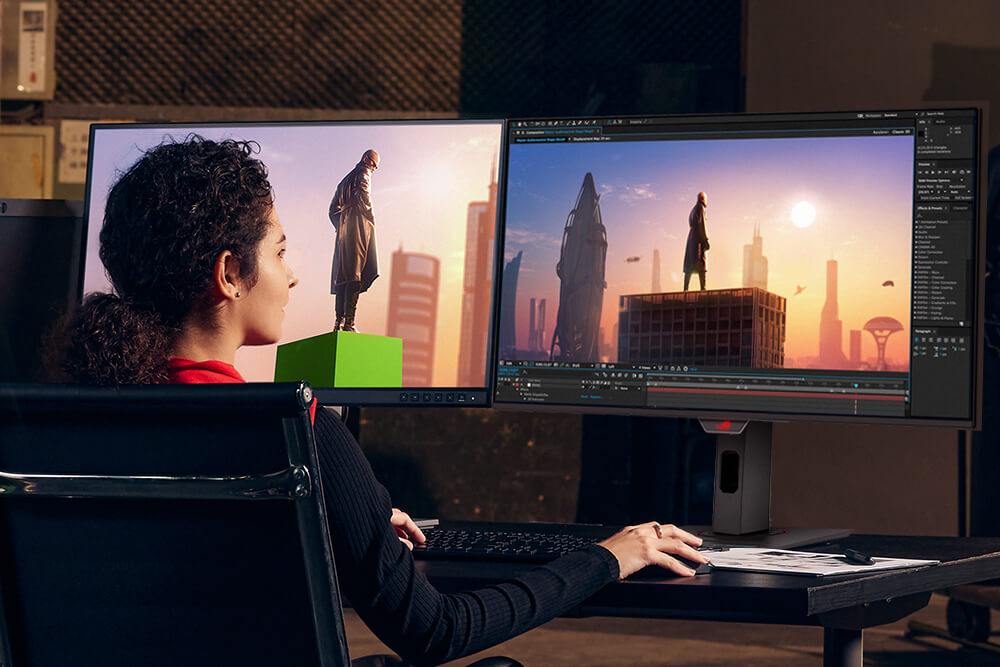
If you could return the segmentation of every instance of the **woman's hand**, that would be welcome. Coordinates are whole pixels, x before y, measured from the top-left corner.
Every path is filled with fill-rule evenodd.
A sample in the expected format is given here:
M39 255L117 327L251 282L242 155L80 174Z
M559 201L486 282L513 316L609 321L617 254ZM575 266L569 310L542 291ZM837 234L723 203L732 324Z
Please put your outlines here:
M392 508L392 515L390 519L391 524L394 528L401 542L407 545L411 551L413 548L413 542L420 544L424 543L426 539L422 531L413 521L409 515L396 508Z
M661 524L656 521L635 526L629 526L598 544L608 549L618 560L621 579L628 576L648 565L657 565L683 576L693 576L696 572L668 554L675 554L696 563L708 563L708 558L694 548L703 544L701 539L671 524Z

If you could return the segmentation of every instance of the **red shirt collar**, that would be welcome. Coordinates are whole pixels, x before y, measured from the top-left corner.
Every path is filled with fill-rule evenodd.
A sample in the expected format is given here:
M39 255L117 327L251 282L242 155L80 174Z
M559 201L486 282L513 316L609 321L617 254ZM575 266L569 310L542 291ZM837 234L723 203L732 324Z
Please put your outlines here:
M168 363L169 383L174 384L234 383L245 383L244 379L236 369L230 364L214 360L202 361L195 361L188 359L176 357L171 357Z

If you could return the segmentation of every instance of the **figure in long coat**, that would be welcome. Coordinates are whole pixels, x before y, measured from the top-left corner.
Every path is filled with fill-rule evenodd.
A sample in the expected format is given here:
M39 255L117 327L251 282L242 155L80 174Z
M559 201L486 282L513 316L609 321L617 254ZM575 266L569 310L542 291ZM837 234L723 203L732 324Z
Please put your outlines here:
M689 233L687 238L683 269L684 275L684 291L688 291L691 274L696 272L699 277L701 291L706 289L706 257L705 252L710 248L706 228L706 220L707 196L705 192L700 192L696 203L689 214Z
M335 294L335 330L356 331L355 323L356 311L360 293L367 291L378 275L375 235L375 221L371 200L371 174L378 168L380 157L375 150L369 149L363 155L360 161L340 182L330 205L329 218L337 233L332 265L331 294Z

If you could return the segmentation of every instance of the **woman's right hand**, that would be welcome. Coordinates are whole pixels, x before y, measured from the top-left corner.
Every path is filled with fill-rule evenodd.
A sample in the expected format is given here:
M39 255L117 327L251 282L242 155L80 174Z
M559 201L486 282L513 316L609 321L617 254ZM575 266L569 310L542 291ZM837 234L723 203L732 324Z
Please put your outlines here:
M683 576L693 576L696 572L668 554L675 554L693 562L708 563L708 558L694 548L703 544L701 539L671 524L661 524L656 521L635 526L630 526L597 544L607 549L615 556L619 564L620 578L624 578L649 565L657 565Z

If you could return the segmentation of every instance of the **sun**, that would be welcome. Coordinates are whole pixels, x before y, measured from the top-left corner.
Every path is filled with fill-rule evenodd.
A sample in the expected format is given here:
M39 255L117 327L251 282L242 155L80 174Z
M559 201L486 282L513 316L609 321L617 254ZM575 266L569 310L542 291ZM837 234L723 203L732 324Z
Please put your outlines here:
M795 226L801 228L807 228L814 222L816 214L815 206L806 201L800 201L792 208L791 215L792 220Z

